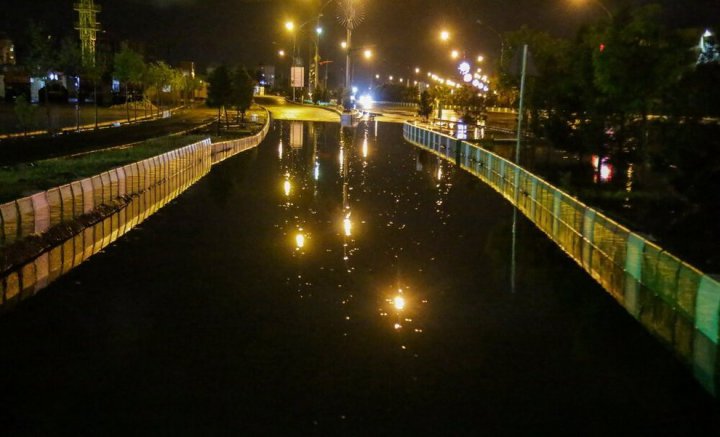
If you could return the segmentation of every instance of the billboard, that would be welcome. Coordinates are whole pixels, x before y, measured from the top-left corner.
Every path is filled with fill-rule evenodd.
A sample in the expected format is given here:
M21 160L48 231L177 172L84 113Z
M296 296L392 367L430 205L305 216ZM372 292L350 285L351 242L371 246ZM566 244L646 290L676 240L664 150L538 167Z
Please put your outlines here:
M304 67L294 66L291 69L291 86L297 88L301 88L305 86L304 81Z

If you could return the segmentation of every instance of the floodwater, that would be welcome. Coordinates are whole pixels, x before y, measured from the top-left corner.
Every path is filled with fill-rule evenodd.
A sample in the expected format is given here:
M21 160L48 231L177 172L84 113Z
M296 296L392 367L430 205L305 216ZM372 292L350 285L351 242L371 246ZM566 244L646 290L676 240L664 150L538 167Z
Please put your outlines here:
M475 178L404 142L400 124L362 124L354 131L342 132L337 124L276 122L262 146L223 163L188 191L110 247L0 317L0 432L7 435L102 434L205 435L284 432L295 434L496 434L664 432L688 435L715 430L720 423L719 403L701 389L688 370L525 218L518 219L516 290L510 291L512 209L500 196Z

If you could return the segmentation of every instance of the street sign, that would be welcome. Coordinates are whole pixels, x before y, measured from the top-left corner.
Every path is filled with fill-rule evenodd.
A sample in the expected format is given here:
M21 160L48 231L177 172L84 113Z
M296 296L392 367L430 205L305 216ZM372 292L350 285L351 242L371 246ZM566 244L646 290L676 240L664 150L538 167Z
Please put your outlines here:
M293 66L291 69L291 86L294 88L300 88L304 87L304 67Z

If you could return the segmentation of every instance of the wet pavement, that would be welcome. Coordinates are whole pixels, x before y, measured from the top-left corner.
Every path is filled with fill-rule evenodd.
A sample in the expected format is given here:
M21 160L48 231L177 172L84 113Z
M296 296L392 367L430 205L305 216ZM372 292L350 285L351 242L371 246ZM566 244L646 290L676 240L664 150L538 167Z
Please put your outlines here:
M600 434L637 432L693 435L718 429L720 418L717 402L704 392L682 365L533 225L521 218L518 227L517 290L510 292L511 207L485 184L403 141L400 124L362 124L354 131L342 132L337 124L277 122L261 147L229 160L121 240L0 318L0 428L11 435L83 433L216 434L262 433L425 434Z

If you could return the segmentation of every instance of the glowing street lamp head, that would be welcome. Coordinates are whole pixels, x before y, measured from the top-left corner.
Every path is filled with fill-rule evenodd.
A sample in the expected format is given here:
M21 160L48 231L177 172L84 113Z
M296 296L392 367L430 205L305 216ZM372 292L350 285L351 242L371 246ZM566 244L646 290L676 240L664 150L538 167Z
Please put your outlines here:
M400 296L396 296L393 300L393 306L394 306L396 310L401 311L405 308L406 304L404 297Z
M287 21L285 24L285 26L286 30L291 31L293 31L295 27L294 22L290 21Z
M317 27L316 29L316 33L319 35L320 35L324 32L323 31L322 27Z
M420 68L418 67L415 68L415 73L418 74L420 73Z
M380 75L378 74L376 74L375 77L375 79L380 79Z
M477 58L477 62L480 63L484 61L484 56L480 55Z
M458 59L459 57L459 51L457 50L453 50L452 49L451 54L452 59Z
M371 50L367 49L365 51L364 49L363 55L365 59L371 59L373 54Z
M341 48L346 49L347 49L347 43L346 41L342 41L340 45L341 45Z
M450 33L446 30L444 30L440 32L440 40L443 41L448 41L450 38Z
M278 56L283 57L285 56L285 51L281 49L281 50L278 51Z

